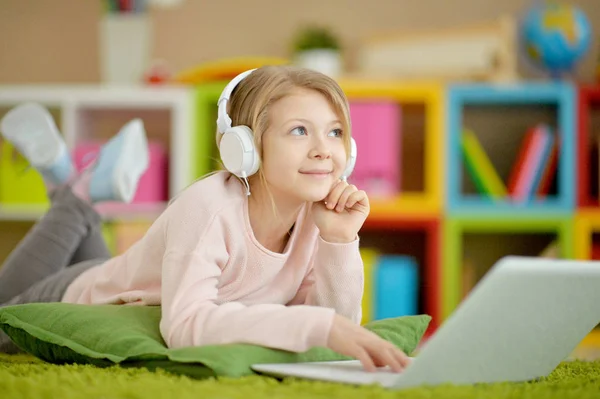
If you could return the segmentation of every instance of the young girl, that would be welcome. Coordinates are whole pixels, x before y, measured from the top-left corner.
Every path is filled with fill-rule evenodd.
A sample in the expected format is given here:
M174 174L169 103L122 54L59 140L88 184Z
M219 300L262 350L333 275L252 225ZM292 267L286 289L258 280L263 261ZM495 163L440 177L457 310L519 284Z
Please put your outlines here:
M88 172L75 178L63 169L71 170L64 150L55 151L64 155L42 165L26 149L44 140L29 143L25 131L11 136L14 143L56 189L51 188L52 207L14 251L0 270L0 303L10 304L59 301L82 304L117 304L162 305L161 333L168 347L238 343L247 343L298 352L320 345L360 360L368 371L387 365L400 372L409 360L398 348L360 326L363 285L363 264L360 256L358 233L370 211L367 195L341 178L349 163L351 144L348 102L337 83L321 73L289 66L268 66L239 75L227 87L220 98L217 140L225 170L216 172L194 183L176 197L152 225L144 237L123 254L110 259L99 232L100 220L92 205L100 200L129 200L133 194L116 195L110 190L116 177L112 165L120 159L129 159L134 168L119 168L125 187L135 190L141 167L147 165L146 142L138 137L140 125L127 126L117 137L118 143L109 142L96 163ZM45 141L65 148L55 132Z

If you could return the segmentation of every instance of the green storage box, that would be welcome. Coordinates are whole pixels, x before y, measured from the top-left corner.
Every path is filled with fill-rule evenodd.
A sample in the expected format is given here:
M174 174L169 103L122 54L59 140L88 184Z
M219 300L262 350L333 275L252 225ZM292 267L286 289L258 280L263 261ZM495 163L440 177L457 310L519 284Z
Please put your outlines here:
M39 205L41 206L49 204L45 187L42 177L35 169L31 168L25 158L18 153L10 143L3 141L0 144L2 148L0 154L0 205Z

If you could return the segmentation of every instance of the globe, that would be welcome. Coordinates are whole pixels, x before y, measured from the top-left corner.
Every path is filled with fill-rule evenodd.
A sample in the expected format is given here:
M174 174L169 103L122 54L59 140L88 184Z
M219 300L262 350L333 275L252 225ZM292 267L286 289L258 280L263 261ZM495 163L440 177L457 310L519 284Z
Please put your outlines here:
M584 56L590 47L591 37L591 26L586 16L578 7L553 1L547 1L537 3L528 10L521 24L520 30L522 43L527 56L536 66L546 69L554 76L559 76L563 73L572 71L577 62Z

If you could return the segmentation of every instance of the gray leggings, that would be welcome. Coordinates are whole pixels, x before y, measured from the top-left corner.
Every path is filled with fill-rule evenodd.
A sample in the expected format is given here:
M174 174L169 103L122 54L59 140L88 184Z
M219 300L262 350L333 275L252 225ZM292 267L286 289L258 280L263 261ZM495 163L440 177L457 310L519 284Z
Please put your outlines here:
M11 305L39 302L60 302L69 284L84 271L103 262L111 256L101 232L101 218L91 205L75 196L68 186L57 190L51 197L52 204L49 210L33 227L8 257L0 269L0 307ZM0 353L16 353L21 351L4 332L0 330Z

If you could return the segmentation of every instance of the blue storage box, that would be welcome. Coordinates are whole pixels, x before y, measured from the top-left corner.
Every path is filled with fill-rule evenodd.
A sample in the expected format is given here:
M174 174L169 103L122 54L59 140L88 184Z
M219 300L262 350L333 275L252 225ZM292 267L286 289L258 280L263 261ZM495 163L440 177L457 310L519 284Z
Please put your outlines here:
M418 311L418 267L414 258L409 256L381 255L375 267L375 300L374 313L377 320L408 315L415 315Z

